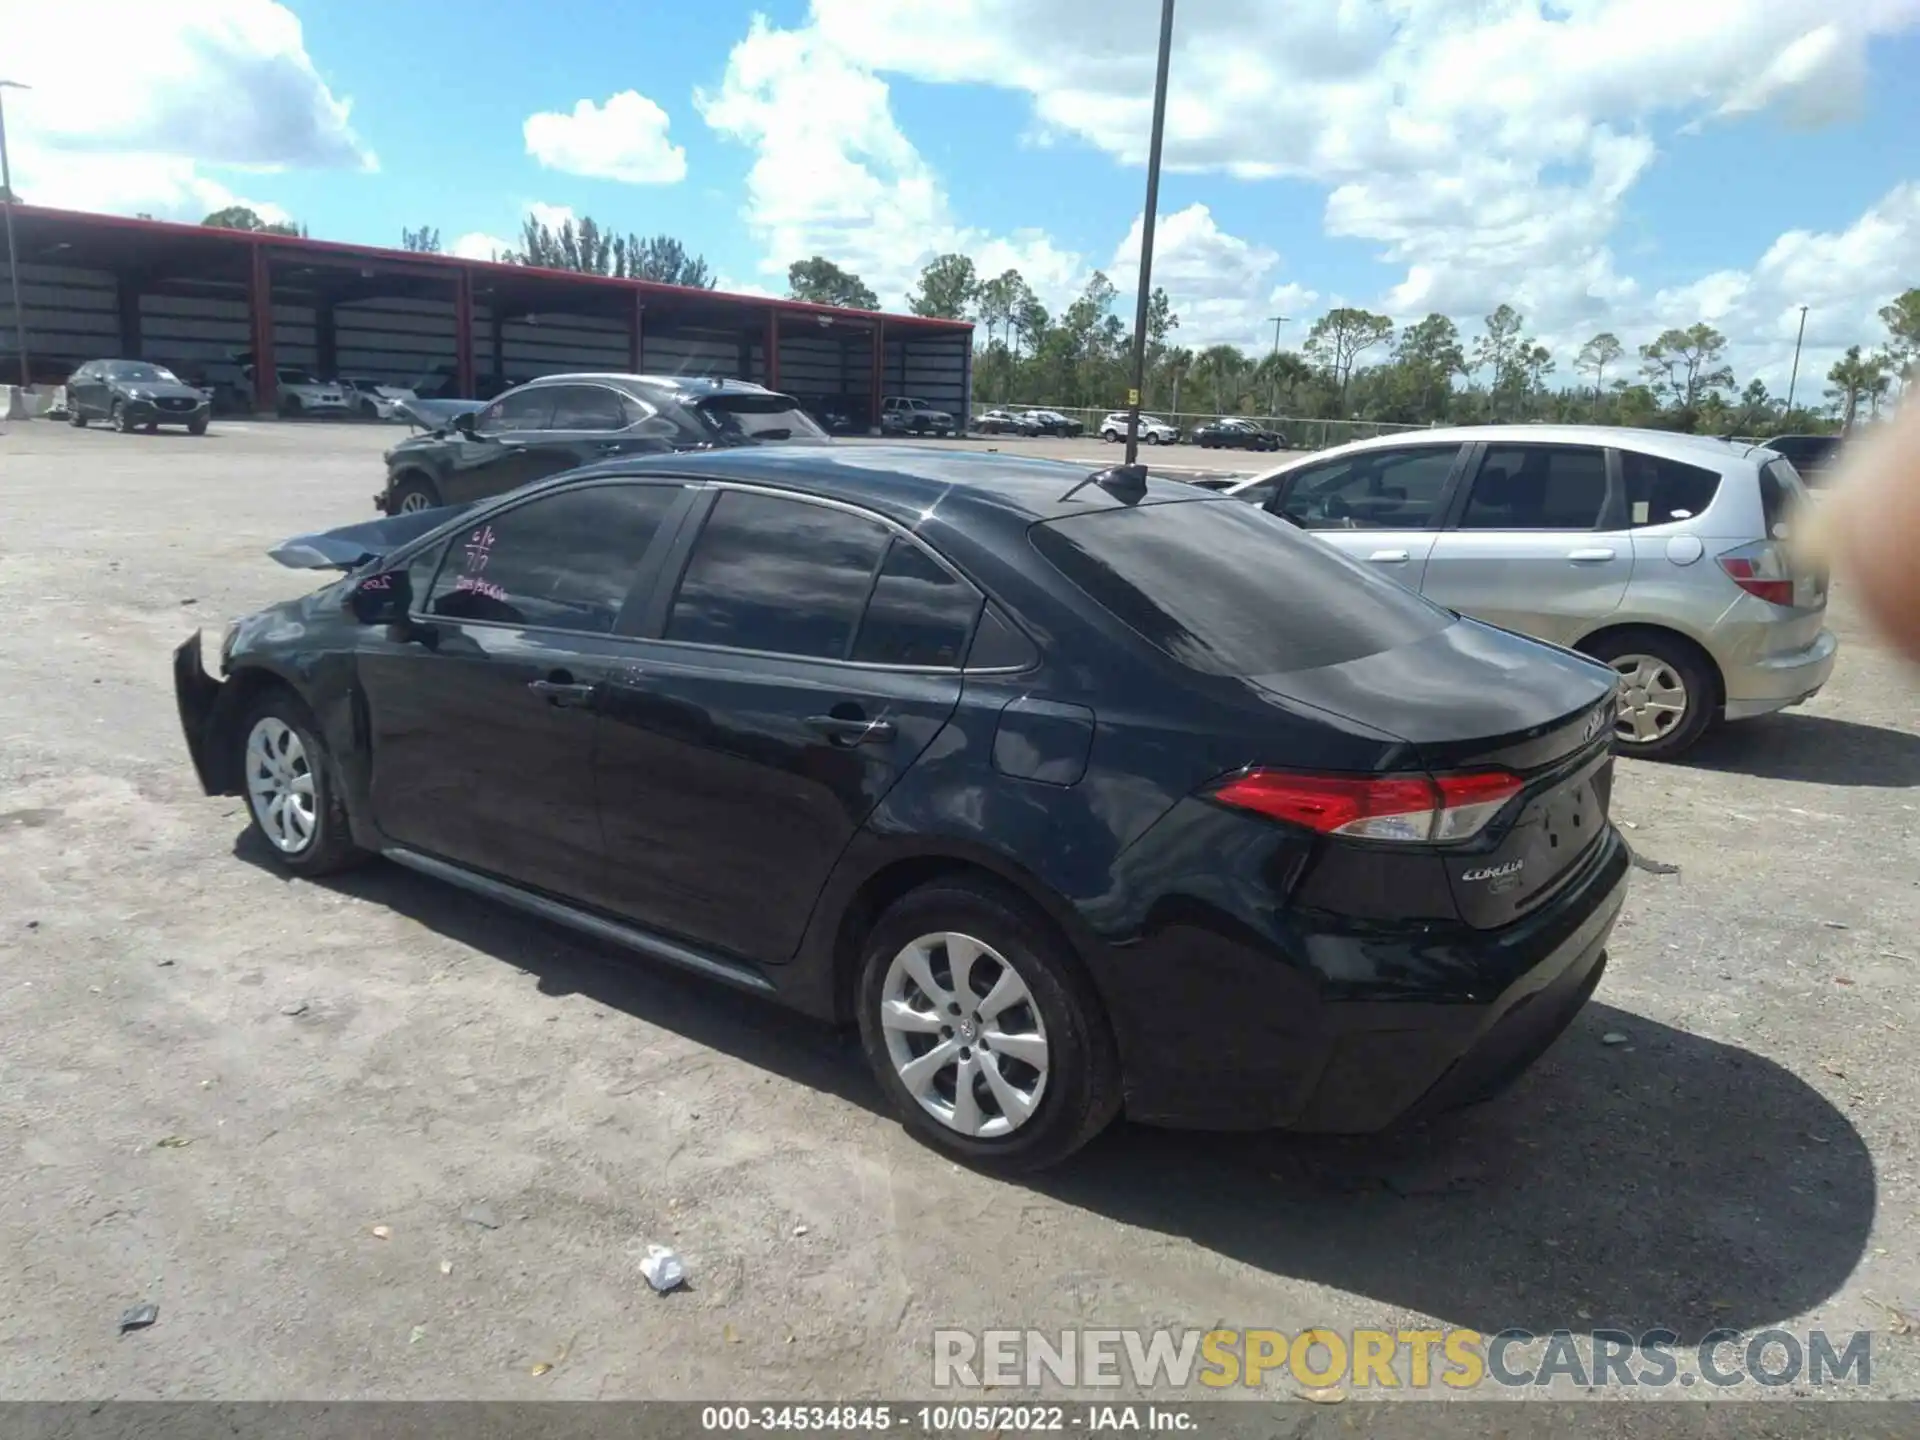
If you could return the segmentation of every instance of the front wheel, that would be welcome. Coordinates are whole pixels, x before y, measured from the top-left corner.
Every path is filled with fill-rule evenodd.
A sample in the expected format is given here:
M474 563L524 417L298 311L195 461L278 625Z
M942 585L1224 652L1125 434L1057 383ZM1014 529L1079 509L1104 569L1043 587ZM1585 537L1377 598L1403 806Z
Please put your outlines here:
M87 423L87 419L76 403L69 401L68 423L75 428L84 428Z
M124 404L117 400L112 403L109 420L111 428L118 433L129 433L132 428L128 418Z
M1146 443L1150 445L1157 445L1161 443L1159 435L1155 432L1148 431L1139 437Z
M188 433L195 436L203 436L208 432L208 418L201 417L190 420L187 425Z
M1586 651L1609 665L1622 677L1615 732L1617 753L1632 757L1657 760L1673 759L1694 745L1712 725L1717 715L1716 690L1709 665L1687 642L1654 630L1632 630L1604 637Z
M325 747L305 706L288 691L274 691L261 697L238 732L241 771L252 821L283 866L302 875L318 875L340 870L366 857L352 840L345 807L337 791Z
M433 482L420 475L409 475L395 483L391 491L388 510L390 514L409 514L434 508L442 503Z
M1022 898L991 883L960 880L932 883L908 894L885 913L866 943L857 998L863 1046L882 1088L907 1129L927 1144L961 1161L1012 1171L1035 1171L1065 1159L1107 1126L1121 1106L1118 1056L1097 997L1070 954Z

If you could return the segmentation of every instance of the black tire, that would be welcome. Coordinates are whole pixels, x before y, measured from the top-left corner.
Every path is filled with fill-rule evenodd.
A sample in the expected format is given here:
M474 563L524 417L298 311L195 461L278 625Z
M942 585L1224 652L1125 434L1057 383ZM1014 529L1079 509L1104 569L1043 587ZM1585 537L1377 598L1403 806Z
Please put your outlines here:
M68 423L75 428L84 428L87 423L87 419L78 406L70 401L69 406Z
M204 436L208 430L208 419L203 417L190 420L187 425L188 433L195 436Z
M937 881L909 893L886 911L869 935L862 958L857 1005L863 1047L882 1089L906 1129L929 1146L967 1164L1013 1173L1039 1170L1066 1159L1106 1127L1120 1111L1122 1096L1118 1055L1097 995L1075 959L1027 902L1015 892L987 880ZM1026 987L1047 1037L1047 1076L1035 1112L1008 1134L985 1139L961 1134L925 1110L897 1074L879 1019L888 971L895 957L917 937L950 932L967 935L1001 955Z
M123 402L117 400L112 403L109 418L110 427L117 433L130 433L131 427L127 417Z
M157 434L159 427L158 421L148 421L144 427L147 434Z
M331 758L306 705L292 691L275 687L258 697L229 739L235 749L234 762L252 826L266 849L288 870L303 876L317 876L344 870L371 857L353 842L345 806L339 791ZM276 842L263 815L264 804L253 794L250 743L256 728L268 720L278 722L297 738L304 764L300 769L312 778L312 825L305 842L292 850Z
M1158 432L1148 431L1141 434L1140 437L1144 442L1150 445L1158 445L1162 443L1157 433Z
M430 479L415 472L410 472L392 483L389 493L387 511L390 516L408 512L408 497L418 497L424 500L424 505L415 503L412 509L433 508L439 506L442 502L436 487Z
M1614 631L1580 647L1586 654L1617 668L1622 658L1645 656L1670 670L1683 684L1688 699L1682 717L1656 739L1641 741L1631 740L1623 727L1616 731L1615 753L1634 758L1663 761L1675 759L1699 741L1717 722L1720 712L1719 683L1710 660L1689 641L1675 634L1652 628L1632 628ZM1631 702L1630 692L1623 691L1623 705Z

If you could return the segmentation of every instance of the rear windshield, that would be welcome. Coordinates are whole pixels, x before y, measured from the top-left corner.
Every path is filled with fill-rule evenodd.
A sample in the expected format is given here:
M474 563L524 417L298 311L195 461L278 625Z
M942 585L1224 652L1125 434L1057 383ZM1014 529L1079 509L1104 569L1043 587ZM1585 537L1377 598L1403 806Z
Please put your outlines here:
M767 441L826 438L826 432L789 397L778 395L722 395L701 399L694 408L708 429L731 441Z
M1760 489L1767 535L1774 539L1786 539L1805 493L1803 485L1792 463L1783 458L1771 461L1760 471Z
M1453 614L1346 558L1330 545L1255 507L1222 499L1165 503L1092 512L1038 525L1031 530L1032 544L1070 581L1151 643L1189 668L1208 674L1259 677L1338 664L1415 642L1454 623Z

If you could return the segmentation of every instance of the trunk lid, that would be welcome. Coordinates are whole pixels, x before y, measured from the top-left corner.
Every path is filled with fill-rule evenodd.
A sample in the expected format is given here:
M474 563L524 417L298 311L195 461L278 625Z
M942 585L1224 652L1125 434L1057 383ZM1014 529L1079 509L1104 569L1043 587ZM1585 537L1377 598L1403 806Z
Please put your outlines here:
M1491 769L1519 775L1524 789L1471 841L1435 847L1461 917L1476 929L1503 926L1545 902L1607 830L1612 780L1612 744L1617 678L1610 669L1581 655L1470 620L1464 620L1412 643L1336 665L1261 680L1262 687L1394 734L1407 744L1420 767L1434 774Z

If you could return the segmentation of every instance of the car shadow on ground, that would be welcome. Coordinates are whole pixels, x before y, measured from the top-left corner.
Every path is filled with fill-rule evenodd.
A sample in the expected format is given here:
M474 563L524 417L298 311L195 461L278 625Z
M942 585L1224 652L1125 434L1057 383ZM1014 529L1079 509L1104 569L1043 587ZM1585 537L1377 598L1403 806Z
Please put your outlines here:
M1473 1329L1672 1329L1685 1344L1720 1326L1754 1331L1814 1308L1837 1291L1863 1254L1875 1211L1875 1170L1862 1136L1824 1096L1767 1058L1596 1002L1512 1090L1486 1104L1400 1133L1355 1139L1169 1132L1122 1122L1060 1169L1011 1183L1148 1232L1171 1236L1273 1275L1308 1280ZM581 995L780 1076L884 1114L885 1106L854 1038L754 998L603 945L391 865L377 864L318 883L402 914L454 940L536 976L542 995ZM284 876L251 830L235 847L240 857ZM1283 1327L1294 1316L1206 1317Z
M1885 788L1920 788L1920 734L1814 714L1786 712L1721 727L1705 737L1680 763L1698 768L1747 775L1757 778L1845 786Z

